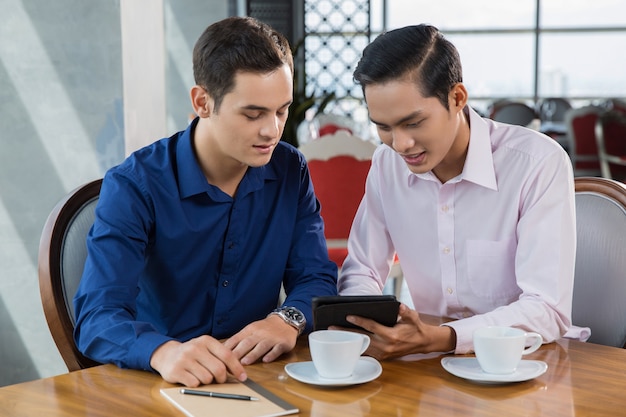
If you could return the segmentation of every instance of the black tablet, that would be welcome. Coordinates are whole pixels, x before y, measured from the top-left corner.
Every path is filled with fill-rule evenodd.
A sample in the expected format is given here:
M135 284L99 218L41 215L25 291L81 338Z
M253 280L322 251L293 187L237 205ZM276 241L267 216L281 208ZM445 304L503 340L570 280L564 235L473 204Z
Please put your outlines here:
M355 315L375 320L377 322L386 326L394 326L397 321L399 306L400 304L394 295L370 295L366 296L329 296L313 297L312 302L314 325L314 330L319 330L326 329L332 325L350 328L360 328L345 320L347 315Z

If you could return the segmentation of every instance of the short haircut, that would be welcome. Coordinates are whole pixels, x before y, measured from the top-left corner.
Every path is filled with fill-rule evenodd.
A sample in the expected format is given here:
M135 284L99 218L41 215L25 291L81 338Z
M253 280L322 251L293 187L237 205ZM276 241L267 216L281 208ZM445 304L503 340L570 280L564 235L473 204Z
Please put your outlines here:
M379 84L405 78L414 82L421 93L425 97L436 97L449 110L448 95L455 84L462 82L462 68L458 52L454 45L446 39L435 27L423 24L396 29L382 34L366 47L353 75L356 82L361 85L364 91L366 86L373 84Z
M268 25L250 17L230 17L210 25L202 34L194 46L193 55L193 71L196 84L205 89L213 98L215 105L214 112L218 111L225 95L234 89L234 77L239 72L247 72L263 74L272 72L287 64L293 73L293 58L288 40L281 34Z

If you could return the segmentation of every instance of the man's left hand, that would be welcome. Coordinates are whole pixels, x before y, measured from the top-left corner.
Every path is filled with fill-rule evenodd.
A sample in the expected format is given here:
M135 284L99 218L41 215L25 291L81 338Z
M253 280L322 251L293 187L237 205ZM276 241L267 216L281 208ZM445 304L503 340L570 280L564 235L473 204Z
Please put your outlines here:
M232 350L236 357L238 357L243 365L248 365L253 363L262 358L262 362L271 362L275 360L284 353L290 351L295 347L299 331L287 323L280 317L276 315L271 315L264 319L252 323L248 325L239 332L223 342L226 347Z

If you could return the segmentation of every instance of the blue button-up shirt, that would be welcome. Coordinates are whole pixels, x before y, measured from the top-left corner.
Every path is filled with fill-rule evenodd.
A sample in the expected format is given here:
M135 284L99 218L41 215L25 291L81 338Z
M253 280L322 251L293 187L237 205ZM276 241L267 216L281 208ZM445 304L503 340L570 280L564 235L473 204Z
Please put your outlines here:
M280 141L267 165L248 169L234 198L207 182L195 157L191 141L192 123L187 130L156 142L134 153L120 165L109 170L105 176L96 210L96 219L87 239L88 255L82 279L74 301L77 315L75 338L79 348L86 356L104 363L111 362L123 367L150 369L150 357L157 347L171 339L183 341L204 334L219 338L229 337L251 322L263 318L276 307L282 282L288 295L284 304L299 308L306 315L308 331L312 324L311 299L315 296L336 294L337 267L328 259L319 204L314 194L305 160L295 148Z

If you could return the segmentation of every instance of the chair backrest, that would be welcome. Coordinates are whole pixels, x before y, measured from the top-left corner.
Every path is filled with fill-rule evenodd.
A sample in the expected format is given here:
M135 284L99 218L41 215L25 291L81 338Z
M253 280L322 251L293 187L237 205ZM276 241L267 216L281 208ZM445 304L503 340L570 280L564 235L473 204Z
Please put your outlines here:
M620 112L623 114L626 114L626 101L622 99L616 98L610 98L606 100L605 100L603 104L604 107L608 110L612 110Z
M537 103L537 114L542 122L561 122L565 121L565 114L572 108L572 104L566 99L562 97L547 97Z
M577 177L575 181L575 192L577 224L577 247L572 316L574 325L592 328L589 342L626 348L626 185L610 179L594 177Z
M321 205L321 212L325 225L325 235L331 257L340 267L348 251L345 246L356 211L364 194L366 178L370 168L372 156L377 147L374 143L364 140L345 131L341 130L334 134L324 136L303 145L299 148L307 160L316 195Z
M522 102L505 101L495 104L490 114L490 118L495 121L517 125L528 126L537 116L534 109Z
M364 193L365 187L365 182L371 163L371 158L376 148L375 144L361 139L344 131L338 131L334 134L324 136L299 147L307 160L311 177L317 197L321 205L321 213L325 223L325 235L327 239L347 239L353 219Z
M567 99L559 97L548 97L550 98L545 98L538 103L537 108L537 113L541 121L554 122L563 122L565 119L565 115L572 107L571 103Z
M369 161L377 147L374 143L363 139L345 130L338 130L332 134L329 134L302 145L298 148L303 154L307 161L318 160L325 161L333 157L340 155L350 156L358 160L364 160Z
M75 314L73 304L73 298L81 278L87 254L86 239L89 230L93 223L102 180L98 179L83 185L70 192L55 206L45 223L40 242L38 263L40 291L44 313L52 336L69 371L81 369L99 364L85 357L78 350L72 337L75 324Z
M615 179L624 182L626 179L626 113L616 110L609 110L600 115L596 122L595 133L602 176L605 178Z
M575 176L601 176L598 152L595 134L595 128L596 122L603 110L602 108L595 106L586 106L579 108L571 109L566 113L565 122L569 138L569 151L574 171Z

